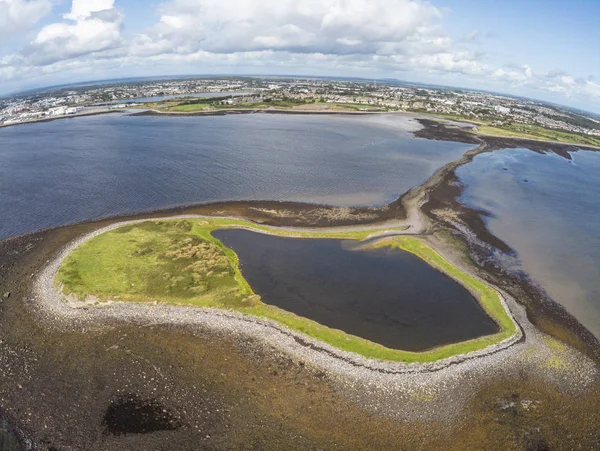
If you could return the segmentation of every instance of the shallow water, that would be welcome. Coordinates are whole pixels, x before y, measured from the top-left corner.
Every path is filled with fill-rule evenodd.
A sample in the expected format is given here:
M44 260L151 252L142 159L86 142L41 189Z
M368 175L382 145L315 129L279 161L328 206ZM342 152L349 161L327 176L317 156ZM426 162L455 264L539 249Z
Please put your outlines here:
M485 210L493 214L486 221L491 231L515 250L518 254L516 259L501 255L506 265L515 269L522 269L543 286L552 298L563 305L587 328L600 339L600 153L585 151L572 153L572 162L554 154L541 155L525 149L511 149L478 155L472 163L459 168L457 174L467 187L461 199L467 205Z
M308 318L322 324L375 342L391 348L418 351L449 343L457 342L497 332L497 326L484 312L474 298L464 287L408 252L388 249L368 250L350 250L351 242L328 239L300 239L276 237L243 230L217 230L212 234L238 254L243 275L264 302Z
M438 167L461 156L471 145L415 139L409 131L419 125L403 116L364 116L358 117L249 114L211 117L137 117L110 115L78 118L4 128L0 130L0 239L36 230L100 217L210 201L237 200L290 200L343 205L381 205L428 179Z

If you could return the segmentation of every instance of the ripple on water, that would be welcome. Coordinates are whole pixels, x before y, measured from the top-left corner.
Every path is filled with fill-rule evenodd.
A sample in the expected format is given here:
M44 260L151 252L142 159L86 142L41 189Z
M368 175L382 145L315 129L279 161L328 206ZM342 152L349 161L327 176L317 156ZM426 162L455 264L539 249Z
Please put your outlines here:
M0 129L0 211L4 212L0 225L0 239L36 230L95 218L212 201L239 200L289 200L340 205L381 205L393 200L400 194L425 181L441 166L460 157L471 145L413 138L409 130L415 126L404 117L391 115L358 117L277 115L255 114L211 117L134 117L111 115L88 117Z

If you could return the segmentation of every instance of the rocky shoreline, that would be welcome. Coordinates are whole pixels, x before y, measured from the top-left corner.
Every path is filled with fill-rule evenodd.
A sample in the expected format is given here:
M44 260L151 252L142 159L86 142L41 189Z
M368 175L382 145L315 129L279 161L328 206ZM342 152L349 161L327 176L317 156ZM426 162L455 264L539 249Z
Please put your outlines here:
M78 238L70 243L34 277L34 289L31 301L39 308L38 313L41 321L59 328L77 331L104 325L129 323L137 327L164 325L182 327L189 331L199 330L236 337L246 337L266 348L322 371L333 381L344 396L354 399L366 409L373 409L373 401L355 386L367 386L374 392L388 394L386 399L378 401L375 410L388 416L405 421L427 420L432 421L447 421L465 401L466 396L453 396L467 377L475 385L474 379L483 381L500 371L534 371L557 356L556 352L545 340L543 335L528 321L525 309L505 293L501 294L504 305L517 325L518 332L510 338L481 350L454 356L431 363L411 363L379 361L344 351L290 330L273 321L255 318L217 309L149 304L111 303L100 306L91 306L85 303L70 301L61 294L54 283L55 274L66 256L84 242L100 234L119 227L144 220L132 220L113 223ZM573 349L565 348L559 353L564 368L549 369L545 375L547 382L569 392L583 392L600 379L600 372L594 362ZM424 392L447 398L443 405L435 409L416 405L409 409L397 409L398 402L411 403L410 399ZM187 215L157 219L199 218L203 216Z
M600 363L600 342L563 307L552 300L542 288L529 279L527 275L520 273L511 273L498 262L489 256L495 248L505 253L515 253L512 249L488 230L484 220L488 213L464 206L459 200L464 188L455 173L456 168L471 161L476 155L501 149L522 147L540 153L553 153L570 160L570 152L576 152L580 150L598 151L598 149L590 147L520 139L478 136L479 146L465 153L461 159L446 166L439 171L424 186L417 188L427 191L423 196L427 199L421 205L421 211L435 226L438 230L444 230L464 243L470 258L475 265L481 269L480 275L486 280L505 289L522 304L526 306L529 318L540 329L570 344ZM433 139L442 139L446 137L442 124L432 125L426 120L420 120L426 127L414 134ZM460 131L452 130L449 136L454 140L469 142L473 135L468 135L461 138Z
M51 319L67 327L80 327L111 320L128 321L134 323L160 320L166 323L191 324L200 323L205 327L216 329L234 330L238 333L247 333L271 346L280 348L295 358L301 358L316 365L323 365L322 369L333 372L337 366L336 360L341 360L353 366L389 374L423 373L441 370L454 365L501 351L520 341L524 337L521 328L512 316L504 295L500 294L501 301L517 330L513 336L480 350L454 356L429 363L410 363L381 361L365 358L357 354L346 352L332 346L291 330L274 321L246 316L233 312L207 308L174 307L163 305L142 304L133 306L129 303L109 303L95 309L88 303L71 300L62 294L55 285L54 281L60 265L71 252L85 242L101 234L126 225L138 223L145 220L132 220L116 223L100 228L69 243L36 277L34 283L34 300L40 308L40 314L46 319ZM155 220L199 218L199 220L207 216L185 215L160 218ZM326 358L313 359L304 348L323 353ZM264 230L243 227L258 233L269 233ZM291 340L282 340L283 336L291 338ZM332 361L326 361L327 355Z
M32 438L27 449L82 449L237 448L276 449L391 448L400 441L410 448L480 448L510 438L510 447L527 448L536 443L566 448L576 445L591 448L600 444L598 431L600 392L598 341L527 279L507 272L489 257L489 249L503 245L486 230L480 212L469 210L457 202L461 191L453 171L478 154L507 146L524 147L566 155L580 147L474 136L458 126L443 126L421 120L424 128L414 133L418 136L478 144L460 159L440 169L430 180L388 206L376 209L339 208L286 202L234 202L195 206L72 225L0 241L0 291L11 294L0 302L0 403L9 418ZM264 224L288 227L340 227L389 221L411 225L410 231L431 233L423 237L453 263L499 288L524 335L520 340L496 352L455 363L396 374L385 370L408 370L400 365L392 368L379 363L332 357L320 343L309 343L272 324L228 314L182 307L119 305L73 309L60 302L42 306L36 281L44 280L47 289L54 289L47 271L74 242L121 221L156 218L175 215L239 216ZM145 434L114 435L106 431L102 418L124 393L163 407L182 427Z

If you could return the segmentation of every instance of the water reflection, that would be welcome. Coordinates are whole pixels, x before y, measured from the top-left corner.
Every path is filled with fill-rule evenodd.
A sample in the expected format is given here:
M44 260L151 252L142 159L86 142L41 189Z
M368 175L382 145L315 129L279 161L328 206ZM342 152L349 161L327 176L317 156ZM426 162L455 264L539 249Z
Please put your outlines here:
M467 187L461 200L469 206L489 211L493 216L486 220L492 232L518 252L518 260L511 262L514 267L522 268L546 289L552 298L567 308L576 318L600 338L600 201L600 153L585 151L572 153L572 162L554 154L541 155L525 149L513 149L478 155L471 164L459 168L457 174Z

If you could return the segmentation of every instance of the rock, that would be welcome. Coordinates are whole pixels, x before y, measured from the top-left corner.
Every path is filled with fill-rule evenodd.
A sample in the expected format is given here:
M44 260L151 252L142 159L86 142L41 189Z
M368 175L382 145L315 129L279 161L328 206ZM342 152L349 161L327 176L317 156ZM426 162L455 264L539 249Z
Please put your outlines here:
M9 292L5 292L3 296L4 299L8 299L10 297L11 293Z

